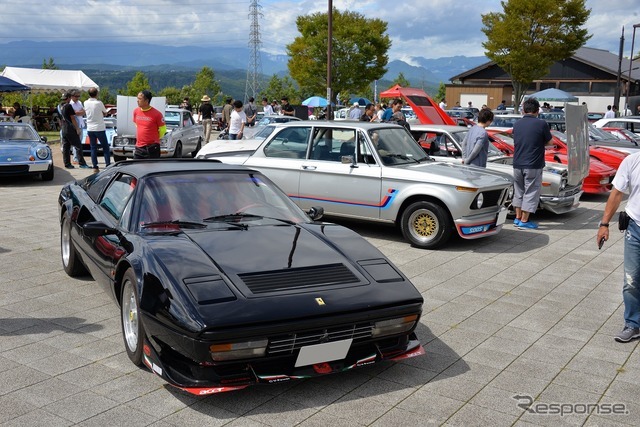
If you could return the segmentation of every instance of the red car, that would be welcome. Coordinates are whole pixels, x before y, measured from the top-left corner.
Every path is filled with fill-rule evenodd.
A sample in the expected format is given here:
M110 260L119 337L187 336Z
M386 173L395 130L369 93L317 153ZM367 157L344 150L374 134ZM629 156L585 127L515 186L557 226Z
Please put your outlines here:
M592 145L590 148L590 156L592 160L595 159L604 163L617 171L622 161L628 154L610 147ZM552 130L553 142L559 152L567 153L566 136L564 133Z
M593 194L605 193L611 190L611 182L616 173L616 169L610 167L592 156L589 163L589 175L583 180L583 192ZM513 145L513 140L510 131L501 131L488 129L489 138L494 146L507 155L513 155L514 150ZM545 155L545 161L566 164L568 163L568 157L566 153L561 151L556 148L556 142L562 143L558 138L553 136L554 145L547 147Z

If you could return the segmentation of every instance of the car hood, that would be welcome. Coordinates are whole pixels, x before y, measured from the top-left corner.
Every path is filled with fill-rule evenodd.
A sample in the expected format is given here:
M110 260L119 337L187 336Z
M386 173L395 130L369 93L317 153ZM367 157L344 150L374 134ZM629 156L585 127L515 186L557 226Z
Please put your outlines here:
M297 225L251 225L243 229L231 227L221 229L189 230L178 236L154 237L148 244L165 272L174 276L166 282L175 284L170 293L174 295L181 293L192 309L181 306L176 308L197 317L201 329L257 324L263 322L279 322L311 316L349 313L376 308L422 303L422 297L412 284L375 248L351 230L331 224L317 224ZM322 298L324 304L320 305L316 298Z
M388 178L406 179L410 180L441 183L446 185L467 186L482 188L497 186L502 186L512 182L512 178L506 174L501 172L472 166L467 166L438 161L411 165L407 165L388 167L383 167L383 177ZM420 175L415 173L420 171Z
M607 154L611 156L619 158L620 160L624 159L627 155L628 154L612 148L600 146L593 146L589 149L591 150L592 154L603 153Z
M0 161L7 161L8 157L12 159L12 161L23 160L29 160L29 157L40 143L31 141L0 141Z

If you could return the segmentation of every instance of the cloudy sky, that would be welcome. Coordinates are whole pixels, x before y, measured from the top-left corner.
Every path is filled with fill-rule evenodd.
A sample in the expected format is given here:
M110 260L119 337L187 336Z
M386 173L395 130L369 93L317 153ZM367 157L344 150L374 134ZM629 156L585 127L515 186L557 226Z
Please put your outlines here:
M31 1L15 3L13 8L4 8L0 16L0 65L2 61L2 44L22 40L49 41L93 40L108 41L123 41L177 45L200 45L207 48L222 46L248 46L250 24L249 13L252 0L77 0L72 2ZM481 14L502 9L499 0L456 2L448 0L418 0L404 1L382 0L333 0L334 8L356 11L369 18L379 18L388 22L388 33L392 40L390 60L399 59L409 62L412 56L435 58L459 55L476 56L485 54L481 44L485 40L481 28ZM640 23L638 0L587 0L586 5L593 10L586 27L593 36L586 46L604 49L617 53L621 31L625 26L625 57L630 53L633 24ZM261 14L259 22L263 52L285 54L285 46L298 35L295 24L296 16L327 10L327 2L320 0L258 0ZM55 59L61 62L73 52L52 52ZM636 49L640 48L640 31L638 31Z

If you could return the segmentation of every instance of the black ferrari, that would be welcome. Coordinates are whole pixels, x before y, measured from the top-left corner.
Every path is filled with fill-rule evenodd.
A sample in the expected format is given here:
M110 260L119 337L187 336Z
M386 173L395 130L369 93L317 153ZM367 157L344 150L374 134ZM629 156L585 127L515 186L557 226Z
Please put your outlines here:
M113 296L121 310L122 332L128 357L137 365L145 365L172 385L200 395L243 388L254 383L271 383L339 372L385 360L396 360L425 354L414 332L420 317L423 299L413 285L383 254L356 233L344 227L319 221L323 211L319 207L304 213L262 174L247 168L203 160L163 160L121 161L98 173L63 186L59 196L62 265L69 276L89 274Z

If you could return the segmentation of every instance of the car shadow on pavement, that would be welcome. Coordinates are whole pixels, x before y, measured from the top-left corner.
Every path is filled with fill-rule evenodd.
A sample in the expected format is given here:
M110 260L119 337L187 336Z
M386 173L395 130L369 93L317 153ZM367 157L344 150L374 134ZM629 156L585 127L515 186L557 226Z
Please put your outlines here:
M387 361L348 371L301 380L292 380L282 383L253 385L241 390L220 393L203 397L197 397L167 384L165 388L178 400L203 414L213 418L223 420L229 418L229 412L238 415L248 415L255 419L263 418L267 420L271 414L276 414L280 417L289 412L293 419L299 414L338 402L348 405L363 398L372 397L388 403L390 398L403 399L427 384L461 375L470 370L469 365L451 348L432 333L428 327L420 323L415 330L427 354L395 362ZM196 405L192 404L197 400L201 401Z
M65 333L76 334L82 334L99 331L105 327L101 325L90 323L85 323L86 319L75 317L45 318L29 317L17 317L13 318L0 318L0 336L37 335L45 335L55 331L61 331Z
M0 177L0 187L34 186L43 187L60 187L68 182L77 179L70 172L63 168L54 166L54 179L50 181L44 181L38 176L22 176ZM80 169L87 175L91 174L91 170L87 169Z

